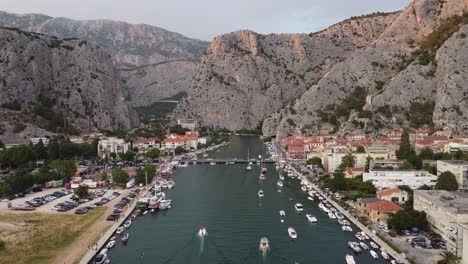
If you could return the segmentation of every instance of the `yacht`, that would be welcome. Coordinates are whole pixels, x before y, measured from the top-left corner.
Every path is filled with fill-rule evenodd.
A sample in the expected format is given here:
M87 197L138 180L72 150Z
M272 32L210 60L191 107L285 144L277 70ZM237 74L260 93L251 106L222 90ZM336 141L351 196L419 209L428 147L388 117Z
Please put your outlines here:
M124 227L118 227L116 231L116 234L120 234L124 231Z
M311 190L311 191L308 192L308 195L312 197L314 196L316 192Z
M116 240L116 236L112 236L109 240L111 241L115 241Z
M369 247L363 242L359 242L359 245L365 250L369 250Z
M252 170L251 164L250 162L246 168L247 172L248 171Z
M363 239L364 240L368 240L371 238L363 231L360 232L360 233Z
M106 248L110 249L110 248L114 247L116 242L114 241L116 240L111 240L111 242L110 240L106 246Z
M356 252L361 252L361 248L360 248L358 243L356 242L348 242L349 247L353 249Z
M342 228L343 231L348 232L352 232L352 228L349 226L343 225Z
M128 220L124 222L123 227L125 228L129 228L131 226L132 222L132 220Z
M371 256L375 259L378 259L378 255L374 250L370 250L370 252Z
M303 210L303 205L299 203L296 203L294 206L296 211L298 212L302 212Z
M336 219L336 216L331 212L328 213L329 218L334 219Z
M264 193L263 190L259 190L258 193L259 198L260 197L264 197Z
M302 186L301 189L301 190L305 192L306 190L307 192L307 187L306 186Z
M282 181L278 181L277 184L279 187L283 187L283 182Z
M148 210L145 210L143 213L143 215L146 215L148 212Z
M288 228L288 232L289 236L293 239L296 239L297 238L297 234L294 228L290 227Z
M306 198L311 201L314 201L313 197L309 196Z
M375 249L379 249L379 246L375 243L372 241L370 243L371 247L373 247Z
M314 223L318 222L317 221L317 218L310 214L306 214L306 218L307 218L309 222Z
M95 257L94 262L94 263L98 264L102 264L106 263L107 259L108 261L107 254L105 253L100 253Z
M350 225L350 222L347 220L343 220L343 224L346 225Z
M199 237L203 237L207 235L207 232L205 227L203 226L202 225L199 229L198 234Z
M124 233L122 236L121 240L124 242L128 241L129 238L129 234L128 233Z
M361 234L360 232L359 232L355 234L355 237L359 240L361 241L364 240L364 239Z
M381 253L382 257L387 260L389 259L389 255L384 251L386 250L382 250Z
M267 238L263 237L264 238L261 238L260 242L259 249L263 251L268 251L269 249L269 242Z
M353 256L352 255L348 255L347 253L346 258L346 263L349 264L356 264L356 263Z

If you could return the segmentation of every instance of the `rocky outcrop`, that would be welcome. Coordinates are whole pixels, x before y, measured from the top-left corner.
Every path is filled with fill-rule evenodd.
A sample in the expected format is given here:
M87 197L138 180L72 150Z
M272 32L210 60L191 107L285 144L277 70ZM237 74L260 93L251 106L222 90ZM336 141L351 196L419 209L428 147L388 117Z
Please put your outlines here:
M206 50L208 43L203 41L188 38L180 34L168 31L164 29L143 24L135 25L123 22L107 20L95 20L79 21L66 18L54 18L41 15L19 15L0 12L0 26L15 27L28 31L36 32L61 38L79 38L96 44L102 48L110 54L115 65L121 71L131 94L142 95L146 99L135 98L134 104L138 106L150 104L164 96L172 96L186 89L194 73L194 65L200 58ZM186 60L188 63L168 63L176 60ZM145 78L139 79L144 70Z
M39 136L53 132L65 132L74 130L89 131L120 128L127 129L137 126L139 121L136 113L130 105L128 92L121 80L108 54L97 46L84 40L63 40L34 33L26 32L16 29L0 29L0 131L6 135L9 141L16 141L11 135L26 136Z
M303 94L337 64L343 61L356 52L366 47L382 34L398 15L394 13L369 16L347 20L315 34L280 34L263 35L248 31L240 31L220 36L214 39L210 45L185 96L176 109L174 117L195 118L205 125L210 125L226 127L230 129L255 128L268 116L281 108L288 107L289 103Z

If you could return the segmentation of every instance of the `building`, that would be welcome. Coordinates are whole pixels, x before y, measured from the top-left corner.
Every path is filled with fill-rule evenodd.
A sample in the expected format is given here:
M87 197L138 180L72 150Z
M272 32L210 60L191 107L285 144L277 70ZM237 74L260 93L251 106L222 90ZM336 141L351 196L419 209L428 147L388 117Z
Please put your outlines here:
M287 154L288 152L288 157L292 159L304 159L305 157L305 148L304 144L300 142L295 142L297 143L292 143L288 145Z
M391 202L399 204L402 204L408 201L408 193L405 191L397 187L394 188L377 191L377 197L383 200L391 201Z
M330 173L334 173L342 162L342 158L348 154L349 153L325 153L327 154L323 154L323 163L325 170L329 172ZM355 167L365 167L367 160L367 154L365 153L355 153L351 154L353 155L355 162Z
M413 189L416 189L424 185L431 186L435 186L437 180L437 176L423 170L372 170L368 172L363 174L363 181L372 181L375 187L379 189L387 189L397 187L402 185L406 185Z
M98 145L98 153L99 157L103 158L107 157L111 153L124 153L130 150L131 148L131 144L124 141L126 140L122 139L121 139L113 137L109 137L109 138L99 140Z
M376 169L399 169L405 162L405 160L386 159L382 160L376 159L378 160L374 159L370 161L369 167L371 170Z
M133 142L133 148L137 148L139 153L145 153L149 150L153 149L154 148L161 148L160 139L156 137L151 137L153 138L148 138L138 139L134 141Z
M70 142L77 144L81 144L84 143L84 137L82 136L70 136L69 138Z
M468 152L468 143L459 143L451 142L447 144L445 144L444 148L444 152L451 153L455 153L459 151L466 152Z
M375 144L370 146L369 145L366 149L366 153L369 154L367 155L373 159L388 159L390 158L394 155L395 151L388 146L384 144Z
M452 172L455 176L459 185L459 189L468 189L468 161L458 160L438 160L437 163L437 176L438 176L442 173L448 171Z
M358 203L357 210L359 214L364 215L369 218L371 222L383 224L384 226L388 226L388 221L391 215L403 209L396 204L390 201L386 200L382 200L378 198L364 198L362 199L358 199Z
M344 173L346 178L353 178L357 176L362 175L365 171L364 167L356 167L350 168L352 167L347 167L349 168L346 168Z
M49 139L47 138L42 137L44 138L30 138L29 140L31 144L35 145L39 143L41 141L43 142L41 143L45 146L47 146L49 143Z
M195 120L191 119L178 119L177 122L177 124L184 128L191 130L191 131L196 129L197 127L197 122Z
M425 212L429 223L432 230L440 234L447 244L447 249L454 253L459 257L462 257L462 263L467 263L468 259L468 256L463 256L463 242L468 240L467 232L465 231L468 224L468 193L459 191L455 192L451 192L440 190L430 190L426 191L420 190L416 190L414 193L414 209Z
M198 146L198 136L197 132L192 131L188 131L185 135L171 134L165 139L162 141L161 148L165 150L174 150L179 146L189 151L192 150L196 150Z

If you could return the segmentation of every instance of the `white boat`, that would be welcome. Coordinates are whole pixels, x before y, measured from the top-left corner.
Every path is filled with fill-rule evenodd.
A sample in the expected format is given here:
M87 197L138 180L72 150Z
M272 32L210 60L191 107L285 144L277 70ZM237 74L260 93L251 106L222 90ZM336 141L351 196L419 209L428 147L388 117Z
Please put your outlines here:
M318 222L317 221L317 218L310 214L306 214L306 218L307 218L309 222L314 223Z
M110 240L106 246L106 248L110 249L110 248L114 247L116 242L114 241L116 240L111 240L111 242Z
M303 210L303 205L300 203L296 203L294 206L296 211L298 212L302 212Z
M337 219L344 219L344 215L340 212L335 212L335 217L336 215Z
M346 225L350 225L350 222L347 220L343 220L343 224Z
M342 228L343 231L348 232L352 232L352 228L349 226L343 225Z
M115 241L116 240L116 236L112 236L109 240L110 241Z
M297 238L297 234L294 228L290 227L288 228L288 232L289 236L293 239L296 239Z
M378 255L374 250L370 250L370 252L371 256L375 259L378 259Z
M116 231L116 234L120 234L124 231L124 227L118 227Z
M260 180L266 180L266 176L263 174L262 173L259 177Z
M279 178L280 180L284 180L284 176L282 175L280 175Z
M131 226L132 222L132 220L128 220L124 222L123 227L125 228L129 228Z
M264 252L269 250L269 242L267 238L263 237L263 239L262 237L260 241L259 248L260 250L264 251Z
M278 181L277 184L279 187L283 187L283 182L282 181Z
M124 242L128 241L129 238L129 234L128 233L124 233L122 236L121 240Z
M152 213L156 210L154 208L149 211Z
M365 240L369 240L371 238L363 231L360 232L363 239Z
M143 213L143 215L146 215L148 212L148 210L145 210Z
M108 260L107 255L106 253L100 253L94 258L94 262L92 263L99 264L103 264L107 263Z
M263 190L259 190L258 193L259 198L260 197L264 197L264 193Z
M348 255L347 253L345 260L346 258L346 263L349 264L356 264L356 263L353 256L352 255Z
M361 241L364 240L364 239L361 234L360 232L359 232L355 234L355 237L359 240Z
M302 186L301 189L301 190L305 192L306 190L307 192L307 187L306 186Z
M331 212L328 213L329 218L334 219L336 219L336 216Z
M383 250L381 252L382 257L387 260L389 259L389 255Z
M360 248L358 243L356 242L348 242L349 247L353 249L356 252L361 252L361 248Z
M279 213L281 217L285 217L285 215L286 215L284 210L280 210Z
M359 245L365 250L369 250L369 247L363 242L359 242Z
M306 198L311 201L314 201L313 197L309 196Z
M165 210L166 209L171 208L171 202L173 201L169 200L161 200L159 204L159 209Z
M252 170L252 168L250 164L246 167L247 172L248 171Z
M198 234L199 237L203 237L207 235L207 232L205 227L203 226L202 225L199 229Z
M310 191L309 190L308 195L312 197L314 196L316 192L314 191Z
M247 172L248 171L252 170L252 166L251 168L252 162L249 162L247 167L246 168ZM250 151L248 148L248 156L247 160L250 160Z
M379 249L379 246L375 243L372 241L370 243L371 247L376 248L374 249Z

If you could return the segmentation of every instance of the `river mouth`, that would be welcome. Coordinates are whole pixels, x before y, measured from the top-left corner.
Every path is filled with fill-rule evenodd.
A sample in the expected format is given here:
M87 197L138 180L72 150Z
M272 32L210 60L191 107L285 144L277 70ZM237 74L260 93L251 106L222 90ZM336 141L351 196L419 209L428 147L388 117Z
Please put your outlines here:
M354 232L343 232L337 221L331 219L319 209L317 199L309 202L306 192L301 191L299 181L286 177L282 188L277 186L278 174L273 164L265 164L268 170L266 180L259 180L260 166L254 164L251 171L246 171L246 164L225 164L212 166L198 164L183 168L178 168L173 175L176 185L174 189L166 191L168 198L173 200L173 207L166 211L160 211L139 217L128 231L131 237L125 246L119 241L109 253L110 263L336 263L345 263L346 254L353 254L357 263L385 263L381 259L373 260L368 252L363 252L355 256L348 246L347 241L355 241ZM211 153L208 158L246 158L249 151L251 159L267 153L265 147L257 137L231 137L231 144ZM259 250L259 242L262 237L266 237L269 241L270 250L265 252ZM297 232L297 239L292 240L288 234L288 227L293 227ZM294 208L294 203L302 203L305 211L298 215ZM197 234L200 226L205 226L208 234L201 239ZM317 218L318 223L309 223L305 214L311 214ZM279 210L284 210L286 215L282 224ZM260 189L264 191L264 197L257 197Z

